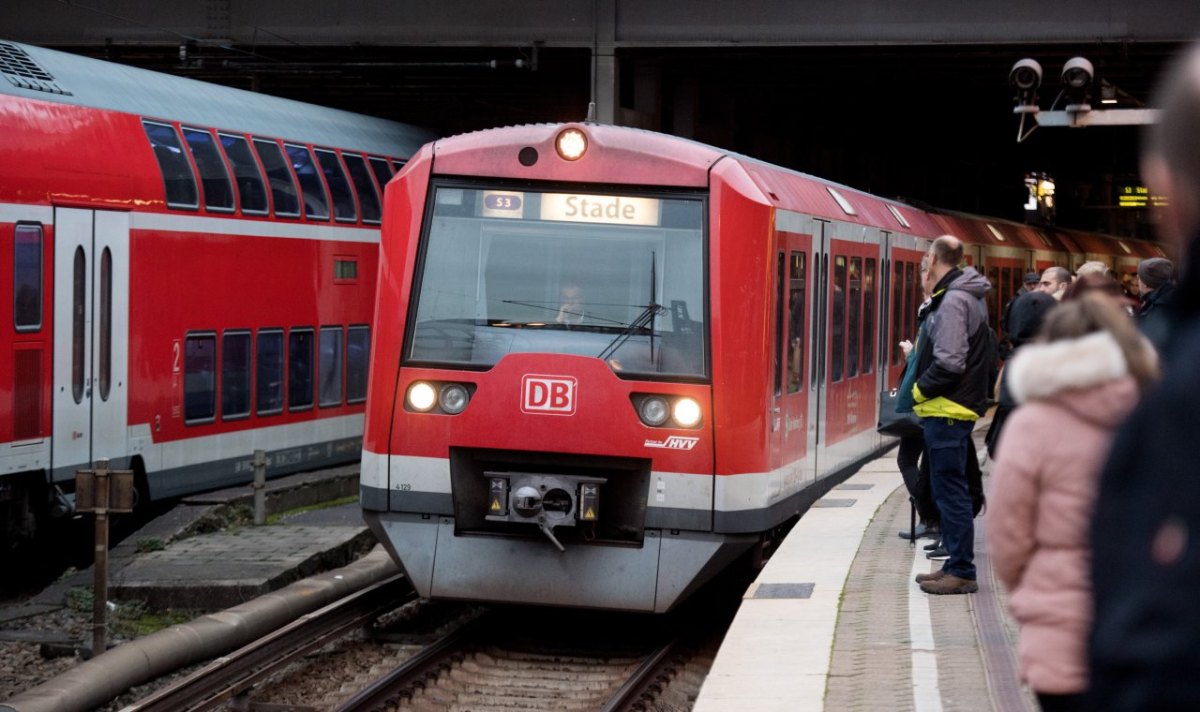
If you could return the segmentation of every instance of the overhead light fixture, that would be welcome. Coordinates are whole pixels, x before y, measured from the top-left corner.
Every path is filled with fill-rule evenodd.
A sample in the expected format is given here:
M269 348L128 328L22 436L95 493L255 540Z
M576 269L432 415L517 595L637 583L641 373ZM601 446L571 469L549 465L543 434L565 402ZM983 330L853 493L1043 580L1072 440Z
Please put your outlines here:
M1117 88L1105 79L1100 80L1100 104L1118 104Z

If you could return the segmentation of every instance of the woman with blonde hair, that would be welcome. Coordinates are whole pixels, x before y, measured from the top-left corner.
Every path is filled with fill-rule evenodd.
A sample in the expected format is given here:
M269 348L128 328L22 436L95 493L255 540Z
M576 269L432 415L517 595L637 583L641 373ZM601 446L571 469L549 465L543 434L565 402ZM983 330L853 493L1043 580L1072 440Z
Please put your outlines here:
M1114 299L1094 292L1055 307L1046 317L1036 342L1025 346L1008 365L1009 387L1020 406L1008 420L994 464L987 516L987 540L994 570L1010 594L1008 604L1021 629L1018 650L1022 677L1035 692L1043 711L1081 709L1088 685L1086 641L1091 619L1089 525L1096 495L1098 474L1107 454L1115 428L1134 407L1142 389L1157 377L1157 360L1154 350Z

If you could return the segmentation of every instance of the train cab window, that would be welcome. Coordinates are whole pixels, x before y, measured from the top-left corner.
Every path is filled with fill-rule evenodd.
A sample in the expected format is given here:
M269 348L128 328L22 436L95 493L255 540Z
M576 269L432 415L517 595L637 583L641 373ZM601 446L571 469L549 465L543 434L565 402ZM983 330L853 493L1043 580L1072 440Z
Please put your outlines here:
M355 222L357 218L357 210L351 185L346 176L336 154L332 151L321 149L315 149L315 153L329 189L332 201L335 220L342 222Z
M214 334L202 334L188 335L185 340L184 359L184 408L185 424L196 424L214 421L215 415L216 381L216 338Z
M350 326L347 332L346 365L347 372L346 381L346 403L359 403L366 401L367 387L368 359L370 351L370 331L368 326Z
M355 154L343 153L342 156L349 173L358 197L358 202L361 207L363 223L379 224L381 218L381 211L379 195L372 180L369 168L362 157Z
M847 334L848 338L847 357L847 377L855 377L859 372L862 286L862 257L851 257L850 262L849 277Z
M424 250L418 269L420 292L414 296L405 357L411 361L487 368L511 353L575 354L600 358L619 378L707 378L705 203L701 194L650 195L625 192L571 193L435 184L431 219L425 221Z
M285 144L286 152L300 184L306 218L316 220L329 220L329 203L327 194L315 163L307 147L290 144Z
M245 138L222 133L219 138L225 154L233 168L235 182L240 200L242 214L265 214L270 210L261 172L258 163L252 154Z
M237 332L227 332L223 335L221 351L221 415L224 420L246 417L250 414L251 372L251 337L247 330Z
M41 225L17 224L15 228L14 241L14 327L17 332L33 332L41 329L43 317L43 229Z
M313 372L314 358L314 334L311 328L293 329L288 333L288 410L302 410L311 408L314 400L314 376Z
M299 204L298 193L291 172L277 144L268 140L255 138L254 143L255 149L261 161L269 182L275 215L279 217L299 217Z
M198 209L197 188L191 166L185 154L178 134L173 126L143 120L143 126L159 165L164 183L167 206L175 208Z
M791 252L789 256L789 307L788 336L787 391L792 394L802 390L804 379L804 354L806 305L806 252Z
M863 283L862 358L862 367L861 372L865 374L873 372L875 324L876 294L876 258L867 258L864 266Z
M204 205L209 211L232 212L235 206L233 192L226 165L217 149L212 133L204 130L184 127L183 134L199 172L204 198Z
M321 327L319 339L319 357L318 362L319 406L324 407L337 406L342 404L343 396L343 353L342 344L343 332L340 326L333 327Z
M257 333L255 376L256 374L256 411L258 415L268 415L282 412L284 395L284 377L283 334L282 330L264 330Z
M847 278L847 259L843 256L837 256L834 261L834 271L831 320L831 352L830 375L831 382L842 381L844 370L845 350Z
M370 156L369 161L371 169L377 180L381 196L387 184L395 173L386 159L374 156Z

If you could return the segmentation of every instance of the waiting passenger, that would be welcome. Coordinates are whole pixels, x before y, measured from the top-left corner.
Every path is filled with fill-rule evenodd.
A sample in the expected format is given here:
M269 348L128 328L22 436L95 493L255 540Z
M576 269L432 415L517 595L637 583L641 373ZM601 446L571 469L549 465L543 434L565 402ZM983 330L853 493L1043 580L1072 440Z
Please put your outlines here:
M1114 300L1097 293L1058 305L1047 317L1037 341L1022 348L1007 367L1009 388L1020 407L1010 416L994 466L987 521L988 543L994 571L1010 593L1008 604L1020 626L1019 657L1022 677L1036 693L1042 710L1081 710L1088 683L1085 648L1091 609L1089 526L1098 474L1114 430L1136 403L1141 389L1156 376L1156 354Z
M1174 264L1165 258L1151 258L1141 262L1138 266L1137 277L1137 287L1142 302L1135 313L1135 317L1144 333L1158 346L1162 346L1166 339L1167 319L1166 311L1170 308L1174 293Z
M1046 269L1043 273L1038 289L1057 300L1061 300L1063 294L1071 282L1072 278L1070 271L1063 267L1054 266Z
M1092 675L1091 709L1097 712L1199 709L1200 705L1200 607L1195 602L1200 586L1200 485L1195 458L1200 401L1200 209L1200 45L1194 45L1176 61L1150 104L1160 110L1158 123L1149 127L1143 143L1142 172L1153 194L1163 196L1158 226L1163 245L1182 260L1181 280L1174 291L1162 363L1163 379L1146 396L1118 433L1101 477L1091 534L1095 610L1089 650Z
M1033 340L1041 326L1046 315L1058 303L1048 293L1039 290L1030 292L1018 298L1013 305L1008 318L1010 332L1005 336L1009 346L1007 358L1011 358L1026 344ZM985 438L989 457L996 458L999 439L1008 417L1017 406L1007 386L1007 367L1001 372L998 404Z
M1088 261L1083 264L1076 270L1075 277L1077 279L1084 276L1089 275L1111 276L1110 268L1105 263L1098 261Z

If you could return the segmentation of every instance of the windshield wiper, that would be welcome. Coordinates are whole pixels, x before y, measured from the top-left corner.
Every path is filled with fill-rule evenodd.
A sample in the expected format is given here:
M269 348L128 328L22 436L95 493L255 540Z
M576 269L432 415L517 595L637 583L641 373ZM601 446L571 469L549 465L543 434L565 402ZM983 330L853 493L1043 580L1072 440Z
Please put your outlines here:
M650 349L650 360L654 362L654 321L659 312L664 311L664 307L655 301L656 289L656 252L651 252L650 279L650 290L648 303L633 321L624 327L597 357L605 361L610 357L635 333L640 329L649 327Z

